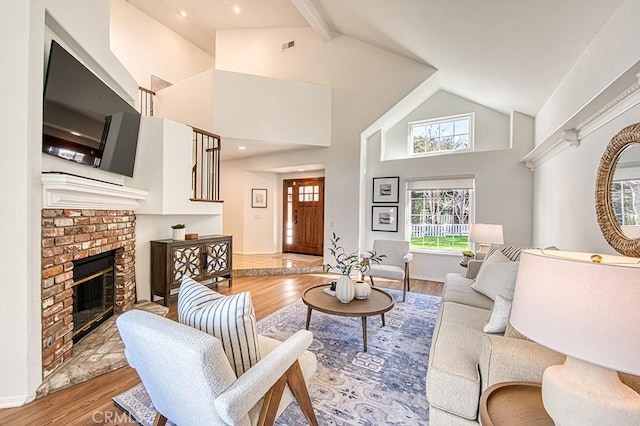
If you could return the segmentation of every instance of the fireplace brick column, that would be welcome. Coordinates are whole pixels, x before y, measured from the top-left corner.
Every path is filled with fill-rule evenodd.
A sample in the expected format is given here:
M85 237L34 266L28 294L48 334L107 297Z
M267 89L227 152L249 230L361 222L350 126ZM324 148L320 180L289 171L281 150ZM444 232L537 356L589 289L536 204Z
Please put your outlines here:
M72 355L73 315L72 287L73 283L73 261L110 251L115 249L115 312L121 312L130 308L136 302L135 283L135 215L131 210L42 209L42 342L43 376L46 377Z

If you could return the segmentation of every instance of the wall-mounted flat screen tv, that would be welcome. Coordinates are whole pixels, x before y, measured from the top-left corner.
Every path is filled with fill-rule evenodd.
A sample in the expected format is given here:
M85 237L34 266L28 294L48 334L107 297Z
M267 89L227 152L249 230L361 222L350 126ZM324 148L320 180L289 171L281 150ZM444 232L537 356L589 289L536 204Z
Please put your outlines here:
M43 138L42 151L68 160L128 176L133 176L140 119L140 114L135 109L61 46L56 41L52 41L45 81L43 113Z

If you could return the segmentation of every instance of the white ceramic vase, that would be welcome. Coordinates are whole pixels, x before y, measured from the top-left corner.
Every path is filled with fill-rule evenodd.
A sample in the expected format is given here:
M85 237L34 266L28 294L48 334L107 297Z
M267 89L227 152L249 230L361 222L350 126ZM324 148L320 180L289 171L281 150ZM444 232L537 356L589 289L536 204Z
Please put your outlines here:
M369 296L371 292L371 288L369 284L366 282L361 280L357 280L354 285L355 297L357 299L365 299Z
M184 228L180 228L178 229L172 229L172 239L175 241L181 241L185 240L185 233L186 229Z
M355 297L355 293L353 282L348 275L341 275L338 279L336 285L336 296L340 302L345 303L349 303Z

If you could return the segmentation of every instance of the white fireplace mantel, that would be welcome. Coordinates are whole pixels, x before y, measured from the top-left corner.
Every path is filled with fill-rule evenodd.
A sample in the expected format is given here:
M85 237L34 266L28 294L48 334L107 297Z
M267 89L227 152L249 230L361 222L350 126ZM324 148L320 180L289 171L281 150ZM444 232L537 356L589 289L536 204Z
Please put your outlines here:
M132 188L66 174L53 174L45 173L41 175L42 189L42 208L57 209L86 209L109 210L136 210L140 201L147 198L148 192Z

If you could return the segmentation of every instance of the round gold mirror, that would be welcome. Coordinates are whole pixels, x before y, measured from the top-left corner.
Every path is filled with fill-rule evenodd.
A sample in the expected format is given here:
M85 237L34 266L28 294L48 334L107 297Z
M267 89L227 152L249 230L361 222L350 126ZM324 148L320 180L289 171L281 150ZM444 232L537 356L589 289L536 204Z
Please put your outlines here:
M613 248L620 253L627 256L640 257L640 122L626 127L613 137L602 156L597 175L596 184L596 212L598 222L604 237Z

